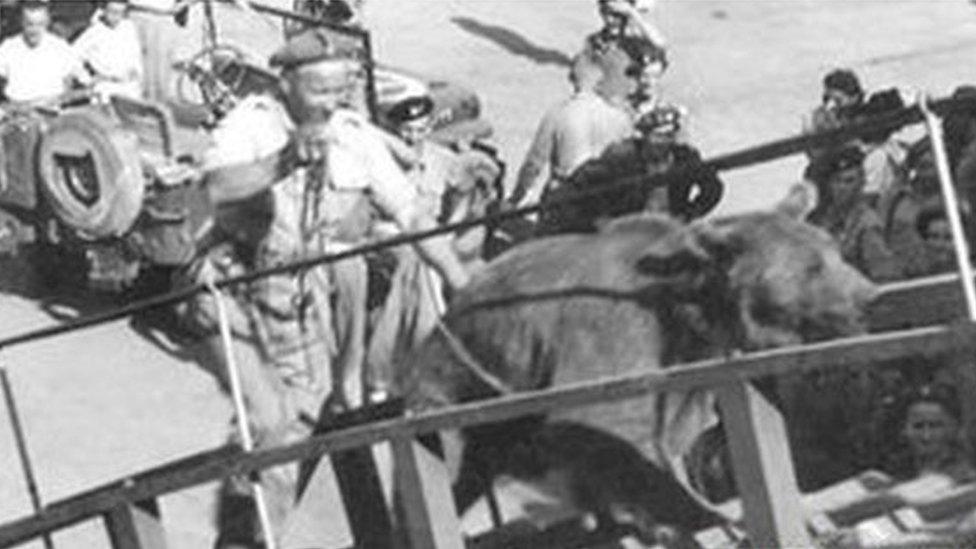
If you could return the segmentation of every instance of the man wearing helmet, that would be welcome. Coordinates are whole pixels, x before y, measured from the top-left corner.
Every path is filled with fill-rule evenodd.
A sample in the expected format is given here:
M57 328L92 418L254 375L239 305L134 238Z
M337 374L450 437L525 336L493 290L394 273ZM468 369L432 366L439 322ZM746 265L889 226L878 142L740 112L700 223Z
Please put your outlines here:
M680 141L682 114L680 108L664 104L643 115L636 123L639 136L611 145L600 157L583 164L559 191L548 195L540 229L541 233L584 232L595 231L601 220L643 210L666 213L680 219L688 220L702 216L716 206L722 195L723 185L714 172L703 167L700 153L692 146ZM622 183L628 181L636 184L613 189L601 194L588 194L585 200L565 201L581 193L593 193L595 189ZM664 174L673 170L690 170L690 175L651 183L645 179Z

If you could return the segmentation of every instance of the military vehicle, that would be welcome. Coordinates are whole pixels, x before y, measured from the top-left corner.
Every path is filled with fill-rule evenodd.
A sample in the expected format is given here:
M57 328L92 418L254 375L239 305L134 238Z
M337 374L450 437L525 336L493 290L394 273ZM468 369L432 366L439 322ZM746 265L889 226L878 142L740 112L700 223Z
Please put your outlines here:
M197 0L172 13L133 13L144 26L147 100L117 97L100 102L82 89L49 104L24 108L6 104L0 123L0 254L27 250L41 278L54 283L68 274L81 275L89 287L119 293L131 288L148 273L185 266L193 257L211 212L201 185L200 154L208 145L207 126L248 93L273 92L279 80L266 66L267 51L256 54L226 39L219 25L232 16L245 37L278 32L277 41L305 26L321 26L347 45L366 70L360 96L362 107L381 124L388 108L404 97L428 92L436 100L435 138L446 145L477 142L489 136L492 128L480 118L480 103L476 95L458 86L374 64L368 31L321 19L313 13L301 13L253 2L222 2L218 0ZM78 34L95 12L95 2L76 0L52 1L54 28L69 38ZM0 3L0 21L6 22L1 39L17 31L9 1ZM194 52L174 54L174 45L185 45L182 36L202 37Z

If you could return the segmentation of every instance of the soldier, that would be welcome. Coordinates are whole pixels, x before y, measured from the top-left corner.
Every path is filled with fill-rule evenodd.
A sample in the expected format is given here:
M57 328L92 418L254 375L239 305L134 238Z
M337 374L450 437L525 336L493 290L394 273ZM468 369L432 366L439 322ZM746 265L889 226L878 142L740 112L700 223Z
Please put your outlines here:
M693 169L702 163L701 155L696 148L680 141L682 111L677 106L660 106L644 116L636 123L640 136L611 145L601 156L583 164L561 188L543 198L548 204L544 212L540 233L587 232L595 230L600 220L643 210L663 212L683 220L689 220L702 216L716 206L723 193L723 184L714 172L703 168L697 171L691 176L652 187L647 184L625 187L597 195L587 196L585 200L566 202L562 200L601 186L609 186L627 179L636 182L640 176L657 176L674 169Z
M395 132L412 153L408 156L403 154L403 160L406 164L406 174L416 190L420 199L422 208L429 214L437 218L441 216L441 203L447 189L456 185L459 174L455 155L446 149L428 143L432 123L431 116L434 106L433 100L427 96L418 96L405 99L394 105L387 116Z
M572 175L575 170L589 160L598 157L609 145L629 137L633 132L633 126L629 114L623 109L611 104L596 91L602 76L602 72L594 57L584 53L575 58L570 77L575 89L574 96L547 112L540 124L532 144L518 173L514 189L509 202L518 205L527 197L537 198L556 189ZM547 167L549 174L543 174Z
M273 266L306 255L344 250L360 241L368 231L372 206L384 213L405 232L432 228L435 223L416 208L413 191L375 127L360 115L342 106L356 69L348 60L334 60L326 35L313 31L297 36L270 60L283 70L285 106L268 97L250 96L230 111L213 132L214 145L206 156L208 190L219 206L214 240L230 239L196 262L195 281ZM268 277L233 293L235 353L240 369L245 396L258 444L278 444L309 434L309 420L328 408L357 405L361 394L361 364L364 352L366 291L365 264L359 257L305 272ZM465 285L469 277L444 239L432 239L416 244L421 256L431 263L453 288ZM274 502L271 514L278 525L295 499L293 469L283 468L265 472L263 479ZM224 356L216 337L212 297L204 295L189 305L190 318L205 334L207 346L219 360ZM248 513L223 512L221 547L254 542Z
M410 155L402 155L402 161L407 163L407 175L417 194L418 206L426 215L444 222L460 221L469 216L484 214L488 198L492 191L491 187L498 175L497 168L488 156L474 150L458 154L428 140L434 103L427 95L404 99L393 107L387 116L393 129L410 151ZM441 279L408 247L395 249L395 268L390 276L389 290L376 317L367 352L366 381L369 399L374 402L382 401L390 395L395 360L421 342L433 329L444 308ZM455 236L454 249L465 263L479 262L485 235L484 226L477 226Z

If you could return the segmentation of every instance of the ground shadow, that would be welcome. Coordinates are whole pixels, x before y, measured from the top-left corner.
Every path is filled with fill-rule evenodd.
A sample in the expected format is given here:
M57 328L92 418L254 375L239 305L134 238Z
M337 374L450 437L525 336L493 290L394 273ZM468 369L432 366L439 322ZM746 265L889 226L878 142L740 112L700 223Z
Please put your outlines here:
M502 26L487 24L468 17L454 17L450 20L462 29L472 34L491 41L513 55L527 58L541 65L554 65L562 67L567 67L571 65L571 57L561 51L549 48L545 48L533 43L523 36L514 31Z
M110 311L168 290L168 273L142 278L136 286L119 293L91 290L85 278L86 269L81 262L67 262L56 265L57 269L41 268L38 257L41 252L35 246L23 245L15 254L0 254L0 294L15 295L35 303L38 309L58 323L68 323L83 318ZM195 340L180 324L172 307L160 307L139 312L130 316L128 325L135 333L172 358L182 361L191 361L195 359L193 352L186 347Z

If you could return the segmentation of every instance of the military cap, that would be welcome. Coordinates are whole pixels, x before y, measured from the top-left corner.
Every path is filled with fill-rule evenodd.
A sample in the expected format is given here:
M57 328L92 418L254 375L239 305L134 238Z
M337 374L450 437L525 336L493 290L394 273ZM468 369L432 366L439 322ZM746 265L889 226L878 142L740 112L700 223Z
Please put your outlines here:
M296 35L289 39L286 45L273 54L269 60L269 64L273 67L279 67L283 69L287 69L336 57L335 47L324 29L318 28L308 30Z
M835 69L826 75L823 80L823 88L838 90L850 96L863 96L864 91L856 74L851 69Z
M389 112L388 119L392 124L397 125L424 117L430 115L433 110L434 106L433 100L428 96L419 96L411 97L400 101L393 106Z
M683 114L680 107L672 105L663 105L657 107L641 116L636 123L636 127L641 133L670 134L677 134L681 128Z

